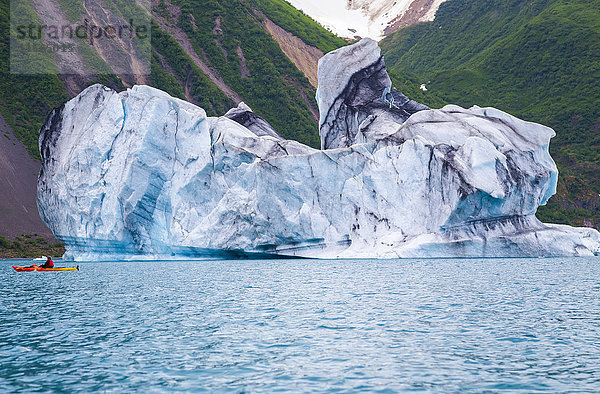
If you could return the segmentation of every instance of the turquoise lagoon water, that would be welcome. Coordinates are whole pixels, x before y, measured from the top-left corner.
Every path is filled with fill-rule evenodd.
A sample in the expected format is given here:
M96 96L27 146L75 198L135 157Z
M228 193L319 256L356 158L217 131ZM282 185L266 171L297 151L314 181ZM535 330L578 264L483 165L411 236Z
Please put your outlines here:
M0 261L0 392L67 391L151 392L174 391L262 392L397 391L419 390L438 392L534 391L567 391L594 392L600 390L600 258L578 259L470 259L370 261L317 261L311 260L249 261L80 263L80 272L40 273L16 273L9 266L31 262Z

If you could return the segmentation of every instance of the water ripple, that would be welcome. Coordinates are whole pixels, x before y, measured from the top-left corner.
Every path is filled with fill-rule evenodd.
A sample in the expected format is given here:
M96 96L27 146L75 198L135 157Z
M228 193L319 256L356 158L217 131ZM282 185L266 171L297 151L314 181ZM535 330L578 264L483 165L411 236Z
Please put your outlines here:
M79 272L43 273L16 273L9 267L16 262L0 262L0 392L65 391L123 391L127 392L200 391L266 392L279 391L349 391L388 392L415 390L446 392L519 391L523 392L560 391L597 392L600 383L600 259L508 259L365 261L317 261L297 260L271 261L83 263Z

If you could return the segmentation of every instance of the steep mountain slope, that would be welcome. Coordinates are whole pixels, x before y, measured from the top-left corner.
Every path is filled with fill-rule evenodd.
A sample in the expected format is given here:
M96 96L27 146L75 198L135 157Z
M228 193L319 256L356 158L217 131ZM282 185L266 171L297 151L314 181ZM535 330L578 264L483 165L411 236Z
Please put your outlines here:
M52 233L44 225L37 214L36 195L36 187L39 168L39 162L32 158L18 141L2 117L0 116L0 199L0 234L12 237L33 232L39 234L53 240Z
M494 106L526 119L551 126L558 134L551 144L551 151L558 164L561 174L558 194L547 206L540 209L539 217L547 221L575 224L600 225L600 75L600 0L517 0L503 1L451 0L441 6L434 22L406 28L385 39L382 44L389 67L398 72L409 72L417 74L431 92L447 101L468 107L472 105Z
M151 75L147 76L118 71L114 74L74 75L16 75L10 73L9 54L10 17L8 0L0 3L0 111L7 124L32 157L38 157L38 136L40 127L49 112L93 83L99 82L120 91L136 83L144 82L203 107L209 115L222 115L242 100L268 121L284 136L317 147L319 143L315 94L316 69L316 60L321 54L346 44L344 40L335 36L282 0L156 0L144 10L142 1L121 13L145 12L152 17ZM100 18L93 7L81 8L81 2L70 0L46 0L39 2L24 0L18 4L26 16L38 24L51 17L64 22ZM110 57L97 45L92 52L79 47L74 56L74 66L85 67L92 63L100 70L115 71ZM35 209L24 222L35 223L20 230L25 233L42 233L48 229L38 228L39 218ZM12 163L15 174L32 172L29 167L19 161ZM0 212L11 208L7 198L0 200ZM24 177L29 189L35 191L34 177ZM15 235L1 228L0 235ZM10 159L3 152L2 159Z
M288 0L292 5L302 10L332 31L341 36L347 38L370 37L378 40L400 28L420 22L433 20L438 7L446 0L329 0L325 1L319 0Z

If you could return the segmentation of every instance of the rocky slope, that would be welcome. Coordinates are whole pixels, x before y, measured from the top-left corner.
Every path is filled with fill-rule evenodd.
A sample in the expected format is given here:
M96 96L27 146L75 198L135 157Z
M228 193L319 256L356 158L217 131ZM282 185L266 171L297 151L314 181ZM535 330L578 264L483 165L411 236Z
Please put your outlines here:
M15 136L2 117L0 117L0 235L11 238L24 234L37 234L50 240L54 240L52 234L39 218L36 200L37 179L40 166L39 162L31 157Z
M492 108L447 106L437 111L410 101L391 88L376 41L366 40L330 53L319 62L319 103L323 151L283 138L266 122L242 104L223 117L208 117L203 109L143 85L119 93L100 85L92 86L51 114L39 137L43 164L38 187L38 203L43 219L67 248L66 259L94 259L210 257L269 257L292 256L328 258L355 257L582 256L600 254L600 232L542 223L534 217L538 206L546 203L555 191L558 173L547 149L554 132L545 126L529 123Z

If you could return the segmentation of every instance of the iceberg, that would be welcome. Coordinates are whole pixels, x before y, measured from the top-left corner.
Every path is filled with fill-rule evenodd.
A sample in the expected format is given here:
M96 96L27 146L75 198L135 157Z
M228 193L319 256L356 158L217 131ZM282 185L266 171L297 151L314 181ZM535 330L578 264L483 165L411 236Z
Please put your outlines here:
M527 122L493 108L463 108L453 105L435 110L414 102L392 87L377 43L369 38L327 54L319 63L319 86L317 97L320 113L321 151L281 137L267 122L242 103L222 117L208 117L203 109L148 86L137 86L120 93L98 84L91 86L50 114L40 133L41 170L38 185L38 206L42 219L66 246L65 260L95 260L210 258L273 258L290 257L327 258L491 257L587 256L600 254L600 233L593 229L541 223L534 214L555 192L559 172L547 149L555 131L547 127Z

